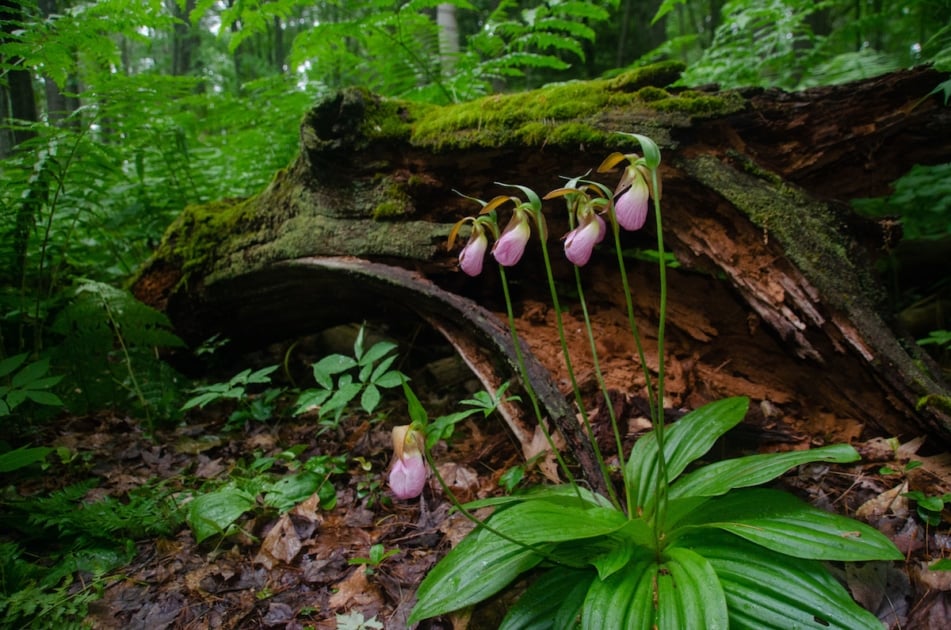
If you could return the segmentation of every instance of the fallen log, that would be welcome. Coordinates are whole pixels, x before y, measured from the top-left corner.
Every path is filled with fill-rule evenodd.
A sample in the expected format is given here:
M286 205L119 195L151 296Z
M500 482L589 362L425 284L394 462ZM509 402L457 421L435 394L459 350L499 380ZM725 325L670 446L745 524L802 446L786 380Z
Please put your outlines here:
M409 269L444 291L473 299L498 314L502 311L495 275L469 279L456 271L456 251L448 251L445 240L453 223L479 209L454 191L486 200L504 192L495 182L523 184L542 194L597 166L608 153L636 148L615 131L638 132L652 137L661 147L665 238L680 266L670 272L668 407L693 407L716 397L745 393L761 404L753 421L804 433L807 441L847 440L865 433L906 438L924 435L951 445L951 392L932 361L897 327L885 304L871 264L876 251L895 243L889 226L857 219L846 206L850 199L887 193L888 183L917 163L931 164L951 159L951 144L932 140L951 137L951 112L931 90L948 76L919 68L857 83L790 94L775 90L718 91L669 89L681 69L675 64L663 64L608 80L567 84L446 107L429 107L385 99L355 88L321 100L303 119L300 156L255 197L186 208L133 284L141 300L165 310L180 333L194 344L216 332L256 345L309 332L337 322L388 316L385 309L420 318L417 292L391 291L346 269L326 287L322 280L341 256L357 267L373 264ZM611 389L629 398L642 397L643 380L630 347L617 339L624 328L623 301L611 255L605 252L586 267L593 318L605 341L602 363ZM546 308L537 256L529 255L513 272L521 335L558 383L563 370L553 335L553 314ZM628 269L635 281L635 307L647 321L656 316L657 290L654 267L632 258ZM550 215L551 246L567 229L567 220L554 205ZM648 250L654 238L648 231L625 236L625 247ZM648 367L657 368L656 348L648 326L645 339ZM568 416L568 409L549 399L548 414ZM466 307L457 305L438 316L448 322ZM567 302L566 319L576 321L576 305ZM567 279L570 267L562 261L555 274Z

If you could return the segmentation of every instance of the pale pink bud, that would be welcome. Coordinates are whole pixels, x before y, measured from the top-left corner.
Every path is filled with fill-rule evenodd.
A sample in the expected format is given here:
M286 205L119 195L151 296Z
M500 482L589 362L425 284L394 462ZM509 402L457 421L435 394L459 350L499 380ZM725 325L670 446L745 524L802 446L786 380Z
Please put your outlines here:
M399 499L411 499L420 496L426 484L428 474L426 465L422 454L419 448L421 437L417 431L410 429L409 424L393 427L392 434L395 460L388 477L388 483L395 497Z
M626 175L632 177L631 186L615 201L615 214L618 224L626 230L634 231L642 228L646 221L648 210L649 188L645 179L638 169L630 167L633 172Z
M587 264L590 259L594 246L603 240L606 232L606 228L604 220L594 212L587 212L582 216L579 212L579 225L566 235L564 248L566 256L570 262L579 267Z
M519 261L523 254L531 233L527 212L517 209L508 224L492 249L492 254L500 265L507 266L513 266Z
M462 271L468 275L474 277L480 275L482 271L484 258L488 243L484 230L480 226L475 225L471 234L468 242L459 255L459 265Z

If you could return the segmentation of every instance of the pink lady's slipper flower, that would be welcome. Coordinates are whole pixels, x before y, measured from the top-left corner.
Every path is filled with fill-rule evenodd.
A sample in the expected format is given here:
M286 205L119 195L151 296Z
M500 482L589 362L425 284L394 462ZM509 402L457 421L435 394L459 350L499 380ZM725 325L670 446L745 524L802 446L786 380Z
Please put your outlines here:
M514 266L521 258L531 234L528 212L521 208L516 208L511 219L492 249L492 254L500 265L507 266Z
M615 216L619 225L630 232L641 229L645 223L648 212L649 186L645 177L639 168L630 165L625 172L624 179L630 179L630 187L619 196L615 203Z
M488 244L487 237L483 228L478 222L474 222L468 242L459 255L459 265L463 272L470 276L474 277L480 275L482 271L485 254Z
M590 259L594 246L601 242L605 237L606 227L604 220L594 212L589 209L578 213L579 225L566 235L564 248L566 256L570 262L579 267L587 264Z
M393 428L392 436L395 460L388 477L388 483L395 497L399 499L411 499L420 496L427 482L427 468L420 447L421 435L409 425L401 425Z

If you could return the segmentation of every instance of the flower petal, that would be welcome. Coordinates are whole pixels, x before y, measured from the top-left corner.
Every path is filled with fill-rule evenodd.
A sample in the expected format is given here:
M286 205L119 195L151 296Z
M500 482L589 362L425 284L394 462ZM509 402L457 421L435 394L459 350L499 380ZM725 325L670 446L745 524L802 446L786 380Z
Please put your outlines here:
M633 178L630 188L620 195L615 203L615 214L618 224L625 229L631 231L641 229L646 221L648 210L649 186L639 171Z
M579 267L587 264L590 259L594 246L603 240L606 232L605 224L602 218L592 212L588 220L580 224L566 236L565 245L565 254L569 261Z
M474 230L467 244L460 253L459 258L459 265L462 271L468 275L474 277L480 275L482 271L484 258L488 243L487 238L484 232L480 230L477 232Z
M527 214L523 211L516 211L512 218L492 249L492 254L499 263L504 266L513 266L519 261L523 254L527 243L531 235L530 227Z
M411 499L420 496L426 484L427 478L427 471L425 463L421 455L415 455L397 459L390 471L388 481L390 487L395 497L399 499Z

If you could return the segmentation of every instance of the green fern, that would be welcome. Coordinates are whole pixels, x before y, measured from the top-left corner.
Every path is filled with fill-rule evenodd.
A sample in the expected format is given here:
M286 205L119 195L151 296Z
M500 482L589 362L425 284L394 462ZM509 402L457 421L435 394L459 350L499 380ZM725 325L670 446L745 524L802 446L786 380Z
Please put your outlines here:
M68 370L71 381L76 387L69 402L73 410L94 409L109 405L127 407L130 397L134 407L145 413L150 424L155 411L166 412L174 408L173 402L178 396L178 376L167 366L163 367L155 353L158 348L180 347L184 343L170 331L170 323L165 315L138 301L128 292L100 282L86 281L76 289L73 300L54 320L52 330L62 336L63 341L54 353L63 370Z
M175 532L184 521L183 511L175 501L170 490L160 483L148 484L130 491L121 501L110 496L91 502L82 501L90 490L98 485L98 479L90 479L44 496L4 501L4 507L12 514L16 514L9 526L25 529L24 533L33 535L44 531L42 538L46 540L50 534L74 547L83 547L122 540L138 540L148 537L167 536Z

